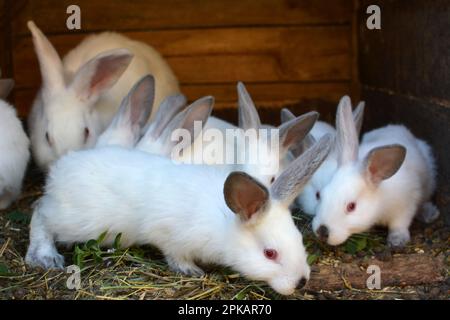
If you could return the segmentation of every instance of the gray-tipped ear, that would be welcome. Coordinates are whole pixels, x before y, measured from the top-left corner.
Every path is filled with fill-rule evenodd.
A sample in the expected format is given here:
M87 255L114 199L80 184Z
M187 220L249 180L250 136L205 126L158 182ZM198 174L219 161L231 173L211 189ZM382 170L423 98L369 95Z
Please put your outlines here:
M214 103L214 98L211 96L207 96L197 100L181 112L176 115L168 125L162 134L162 138L167 146L171 146L177 144L181 149L193 143L197 136L203 128L211 114ZM180 129L187 130L190 139L186 140L181 131L179 136L175 131ZM172 140L174 131L176 136L184 138L177 141ZM196 128L195 126L199 121L201 126L202 127ZM201 130L194 130L199 129Z
M359 137L362 128L364 115L365 106L365 102L361 100L353 112L353 117L355 125L357 136Z
M257 214L262 212L269 200L269 193L266 187L244 172L232 172L227 178L224 184L224 196L227 206L235 213L239 215L242 221L248 221Z
M329 154L334 140L331 134L326 134L314 145L292 162L289 165L273 183L270 190L273 197L286 205L290 205L299 194L312 176Z
M160 105L153 120L148 129L150 131L149 133L155 140L160 137L163 131L168 125L169 123L180 111L182 109L186 106L187 102L186 97L182 94L176 94L166 97Z
M79 97L84 100L91 99L95 100L106 91L113 87L125 71L131 62L133 55L128 49L119 48L111 50L101 53L87 62L77 71L71 84L70 85Z
M64 73L61 59L53 46L38 27L37 27L33 21L28 21L27 26L31 33L35 50L39 63L43 82L42 85L45 90L55 91L60 90L65 87Z
M280 116L281 122L282 124L296 118L294 114L288 109L287 108L283 108L280 112Z
M286 151L291 147L301 142L310 131L313 127L319 116L318 112L310 112L284 123L279 127L280 149Z
M129 93L127 97L123 103L127 103L126 110L126 120L134 126L138 126L141 130L145 125L151 113L154 101L155 93L155 78L151 75L146 75L133 86Z
M0 99L4 99L9 95L12 90L14 86L14 80L10 79L0 79Z
M258 112L247 90L242 82L238 82L237 86L238 96L238 105L239 113L238 111L239 123L239 127L244 130L253 129L258 130L261 128L261 124Z
M100 136L97 143L97 146L111 145L119 145L125 147L130 147L135 145L140 137L142 129L145 125L151 113L155 94L154 77L150 75L145 76L134 85L126 97L122 101L119 109L108 127Z
M299 143L295 143L290 149L290 150L295 159L296 158L302 154L308 149L312 147L317 141L312 135L313 134L307 134L305 138L301 141Z
M374 185L377 186L383 181L393 176L400 168L405 159L407 150L404 146L396 144L392 145L382 146L373 149L368 153L363 162L363 173L368 181Z
M338 154L338 162L340 166L350 163L357 160L358 152L358 144L359 142L353 118L351 103L349 96L343 96L340 101L337 110L336 121L337 139L336 139Z
M315 138L310 134L307 134L303 139L298 140L290 147L290 151L291 151L294 158L296 158L306 151L308 149L317 142ZM287 108L283 108L280 113L281 118L281 122L282 124L296 118L294 114L288 109Z

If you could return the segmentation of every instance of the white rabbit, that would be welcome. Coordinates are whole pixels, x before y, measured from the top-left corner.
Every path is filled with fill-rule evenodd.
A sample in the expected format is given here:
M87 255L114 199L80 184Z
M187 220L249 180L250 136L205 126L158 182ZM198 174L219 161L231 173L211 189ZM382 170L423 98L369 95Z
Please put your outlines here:
M365 231L375 225L382 225L387 226L389 230L388 241L391 246L403 246L410 240L409 227L416 213L420 213L430 222L438 217L440 211L429 201L435 189L435 166L431 150L424 141L416 139L406 127L399 125L391 125L366 133L359 148L358 140L350 105L346 105L339 109L339 125L343 130L338 131L337 137L338 155L338 169L327 186L322 190L321 198L313 224L313 230L324 241L331 245L338 245L342 243L352 234Z
M209 118L202 133L213 135L211 130L215 129L222 139L218 138L214 139L206 139L204 134L197 138L192 145L188 145L181 156L176 160L186 163L199 163L194 160L199 159L210 165L217 165L231 171L244 171L266 186L271 184L287 165L288 148L302 140L313 126L318 117L317 112L311 112L295 118L277 128L261 124L257 110L243 83L239 82L237 86L239 101L239 128L219 123L217 118ZM215 157L210 155L212 149L216 150ZM278 138L271 135L276 131ZM231 130L229 136L226 130Z
M296 204L306 213L310 215L315 215L318 204L321 198L321 191L329 182L337 169L337 152L336 148L333 148L328 157L321 166L315 173L296 200ZM300 144L295 145L291 150L295 158L314 143L318 139L327 133L335 135L336 131L342 130L337 125L335 130L332 126L325 122L317 121L310 133ZM355 121L358 136L362 126L365 103L360 101L353 113ZM351 106L351 102L349 96L345 96L340 99L336 116L336 121L338 124L339 108L346 106ZM282 109L282 122L290 119L295 116L286 109Z
M28 27L32 33L35 50L39 61L42 77L42 86L34 102L29 119L29 124L33 155L38 165L45 170L55 160L70 150L77 150L94 146L98 136L110 123L122 99L136 82L146 74L152 74L156 80L155 103L156 107L168 95L179 92L178 82L170 68L158 52L144 43L132 40L116 33L106 32L87 37L61 60L51 43L32 21L28 21Z
M1 79L0 82L0 209L5 209L18 197L21 191L24 176L30 156L29 147L29 140L24 131L22 124L16 114L16 110L9 104L3 100L9 93L13 87L14 83L12 79Z
M294 223L288 207L306 182L327 155L332 143L328 135L293 162L276 180L269 189L243 172L226 173L213 166L175 164L168 158L113 146L72 152L63 157L51 167L44 195L36 204L31 223L30 242L25 261L30 265L48 268L63 268L64 259L56 250L55 243L69 244L97 238L102 232L109 231L104 245L110 245L118 233L122 233L122 246L153 244L162 251L169 265L173 270L189 274L200 274L204 272L196 265L214 263L229 266L251 279L266 281L280 294L292 294L298 285L303 286L308 278L310 272L301 235Z

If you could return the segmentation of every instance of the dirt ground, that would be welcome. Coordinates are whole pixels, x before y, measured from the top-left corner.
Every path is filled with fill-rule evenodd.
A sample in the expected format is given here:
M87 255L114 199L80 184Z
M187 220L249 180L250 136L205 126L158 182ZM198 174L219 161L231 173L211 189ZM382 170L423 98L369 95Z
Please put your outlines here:
M231 270L213 266L208 266L206 275L202 277L187 277L171 272L157 250L151 247L109 250L100 248L96 240L68 249L60 248L68 266L74 262L81 265L81 287L77 290L68 288L67 283L73 284L71 274L63 271L47 271L26 267L23 259L28 243L28 226L32 212L31 205L42 193L43 179L32 169L26 182L23 194L19 200L7 210L0 212L0 299L450 299L450 293L450 248L450 229L441 218L430 226L415 222L411 229L412 241L404 250L394 252L385 245L385 230L374 230L370 233L354 237L343 246L331 248L321 243L310 233L308 217L295 214L299 228L303 231L305 244L309 253L309 261L312 265L311 279L306 288L289 297L280 296L263 283L248 281ZM366 286L367 267L373 264L381 265L381 289L368 290Z

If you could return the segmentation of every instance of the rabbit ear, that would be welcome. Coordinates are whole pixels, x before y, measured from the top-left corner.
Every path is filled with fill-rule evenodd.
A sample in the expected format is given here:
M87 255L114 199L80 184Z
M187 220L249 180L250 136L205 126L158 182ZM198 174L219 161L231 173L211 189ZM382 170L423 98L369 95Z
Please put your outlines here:
M303 138L305 139L296 139L296 142L290 147L290 151L291 151L293 156L296 158L306 151L308 149L317 142L315 138L310 134L308 134ZM287 122L296 118L294 114L288 109L287 108L283 108L280 113L281 117L281 123L283 124Z
M316 112L310 112L284 123L279 127L280 149L281 150L286 152L289 148L298 143L302 141L312 128L320 115Z
M308 149L314 145L317 141L312 135L313 134L307 134L305 138L303 140L299 141L293 145L290 149L290 150L295 159L296 158L302 154Z
M181 149L193 143L194 141L201 132L201 130L194 130L196 121L201 123L201 129L203 128L211 114L214 103L214 98L211 96L206 96L194 102L184 110L176 115L168 125L162 134L162 138L166 145L172 146L181 143L180 147ZM178 129L183 129L188 130L190 137L190 141L172 141L172 133Z
M227 206L235 213L239 215L242 221L247 221L257 214L263 212L264 208L267 204L269 200L269 193L266 187L244 172L232 172L227 178L224 184L224 196Z
M153 120L148 129L148 133L145 135L149 134L155 139L159 138L164 130L177 113L179 113L182 108L186 106L187 100L185 96L181 94L177 94L166 97L160 105Z
M64 73L61 59L55 49L39 28L35 25L33 21L28 21L27 25L32 35L35 50L39 61L43 84L43 89L51 91L58 91L65 87Z
M123 100L117 117L119 125L133 128L137 136L139 136L140 129L144 127L151 113L155 95L155 81L152 75L145 76L133 86L128 95Z
M261 126L260 119L256 108L247 90L242 82L238 82L237 88L238 92L238 100L239 118L238 123L239 121L239 127L243 129L243 130L254 129L258 130Z
M5 99L9 94L12 90L14 86L14 80L10 79L0 79L0 99Z
M359 137L362 127L364 114L365 106L365 102L363 101L361 101L357 106L353 112L353 117L355 125L357 136Z
M96 101L100 95L115 85L130 63L134 55L128 49L113 49L98 55L87 62L77 71L71 84L71 86L79 98L85 100Z
M358 155L358 138L353 117L351 103L350 99L347 95L341 98L339 103L336 118L337 141L338 158L338 162L340 166L347 164L356 160Z
M283 108L280 112L281 123L283 124L284 123L296 118L294 114L288 109L287 108Z
M273 183L270 190L273 197L286 205L290 205L302 190L316 170L322 163L328 155L333 144L333 139L331 134L326 134L313 146L291 163L289 165Z
M363 173L367 180L375 186L379 185L382 181L391 177L399 170L406 156L406 147L396 144L394 145L389 145L375 148L370 151L363 161Z
M118 144L124 146L131 146L135 145L141 135L141 131L151 113L154 99L154 78L150 74L144 77L134 85L128 94L122 101L119 109L109 126L99 138L98 141L97 146L103 145ZM123 139L126 139L126 145L124 145Z

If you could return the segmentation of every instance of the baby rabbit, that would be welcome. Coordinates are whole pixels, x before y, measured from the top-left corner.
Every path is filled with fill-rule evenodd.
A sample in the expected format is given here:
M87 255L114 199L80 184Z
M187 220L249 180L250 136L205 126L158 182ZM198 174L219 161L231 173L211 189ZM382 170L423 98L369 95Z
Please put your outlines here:
M330 181L321 192L321 200L317 209L317 214L313 221L313 229L319 238L331 245L338 245L342 243L352 234L365 231L377 224L387 226L389 230L388 241L391 246L404 246L410 239L409 227L414 217L418 213L422 214L430 222L438 217L439 213L438 209L429 201L435 189L435 166L430 147L423 141L414 137L408 129L400 125L391 125L366 133L359 148L357 134L349 103L339 108L338 121L339 128L337 137L338 169Z
M34 102L29 119L29 124L33 155L38 165L44 170L54 161L70 150L77 150L94 146L98 137L111 121L123 97L127 94L134 83L146 74L153 74L156 82L155 101L156 107L168 95L179 92L178 83L171 69L159 54L151 47L143 43L129 39L117 33L107 32L89 36L67 54L62 61L55 49L49 41L33 22L29 20L28 27L31 32L42 75L42 86Z
M1 79L0 82L0 210L8 207L19 195L21 191L23 178L26 170L30 155L29 148L29 140L23 129L22 123L17 117L15 109L4 100L12 89L14 84L13 80L9 79Z
M296 201L296 204L306 213L310 215L315 215L318 204L321 198L321 190L328 184L337 168L337 151L335 146L321 166L315 173L306 186ZM334 134L337 131L344 130L338 126L339 120L339 109L345 107L351 109L351 102L349 96L345 96L340 99L336 116L336 130L330 125L321 121L316 122L309 135L302 141L294 146L291 150L295 158L296 157L314 144L317 139L328 133ZM364 110L364 102L360 102L353 112L353 116L355 121L357 135L359 135L362 126ZM287 109L282 109L282 121L285 121L294 117Z
M118 233L122 233L122 246L152 244L161 249L171 269L187 274L203 274L197 264L217 263L231 267L251 279L265 281L280 294L292 294L296 287L304 285L310 272L301 235L294 223L288 207L306 182L327 155L333 142L328 135L297 159L267 188L245 173L239 172L227 173L212 166L176 164L170 159L137 151L112 146L69 153L58 161L51 168L44 195L36 204L31 223L30 242L25 261L30 265L48 268L63 268L63 257L56 251L55 242L69 244L96 238L105 231L109 231L104 244L110 245Z

